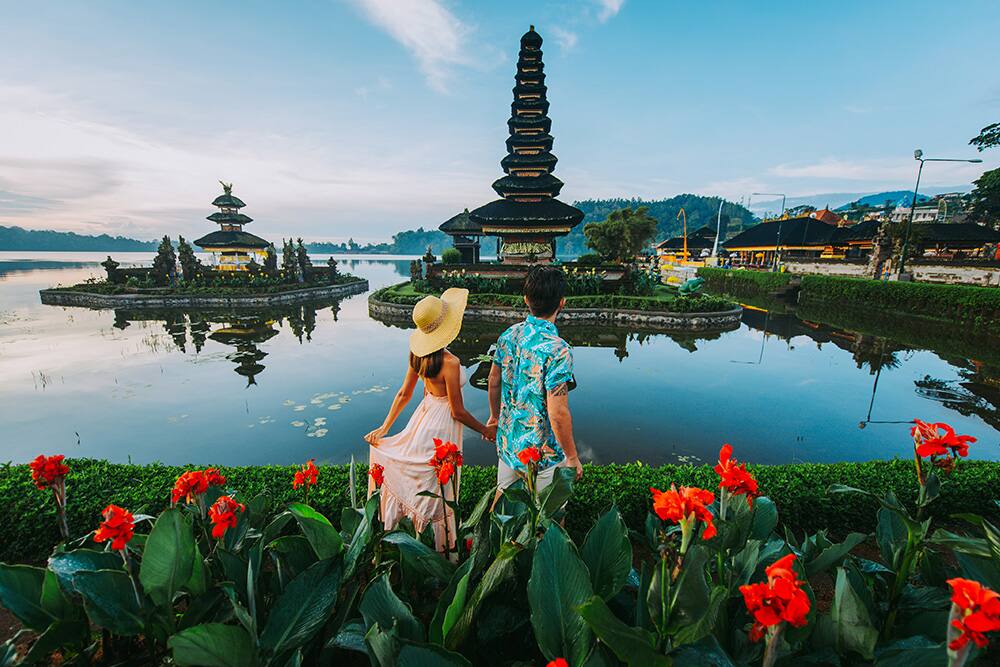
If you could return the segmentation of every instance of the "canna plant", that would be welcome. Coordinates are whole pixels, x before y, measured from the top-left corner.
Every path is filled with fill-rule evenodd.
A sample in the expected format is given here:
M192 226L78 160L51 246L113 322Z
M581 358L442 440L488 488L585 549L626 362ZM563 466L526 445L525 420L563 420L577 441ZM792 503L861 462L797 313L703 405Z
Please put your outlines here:
M892 496L878 498L877 558L857 556L858 547L873 536L850 532L838 543L825 532L800 536L779 528L779 511L728 444L719 453L717 488L653 488L644 532L631 532L616 507L609 507L586 532L572 536L560 525L573 490L573 470L557 469L547 488L537 491L537 459L528 452L524 479L498 495L490 489L463 518L454 502L457 553L436 553L431 529L418 535L408 519L387 531L378 516L383 470L373 466L368 500L357 499L351 465L350 506L339 516L339 527L303 501L274 508L264 495L245 499L214 469L179 478L171 507L154 518L109 505L93 533L56 546L45 567L0 564L0 602L37 636L22 654L23 636L0 647L0 665L47 663L54 652L63 663L214 665L548 665L568 667L699 665L946 665L995 664L989 642L1000 625L1000 532L990 519L966 514L955 518L969 530L931 530L921 511L940 494L942 477L962 473L958 461L972 440L940 425L920 424L913 429L918 503L910 510ZM426 472L450 486L459 465L450 448ZM308 463L293 480L298 490L311 485ZM834 486L830 498L863 491ZM444 481L440 477L446 461L455 465Z

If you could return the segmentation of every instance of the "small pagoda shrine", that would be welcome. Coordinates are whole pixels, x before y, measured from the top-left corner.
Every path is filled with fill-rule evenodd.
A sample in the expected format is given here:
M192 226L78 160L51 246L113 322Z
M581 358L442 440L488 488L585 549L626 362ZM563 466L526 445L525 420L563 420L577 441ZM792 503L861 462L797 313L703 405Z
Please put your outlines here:
M479 224L471 219L469 210L467 207L463 212L451 218L439 226L439 230L450 236L454 247L461 253L461 264L477 264L480 260L480 237L483 233L482 228Z
M500 163L505 175L493 183L493 189L502 197L470 212L470 221L481 226L482 234L498 237L497 258L504 263L527 264L553 261L556 254L555 238L569 233L585 217L583 212L556 199L564 183L552 174L557 159L551 152L553 142L547 102L541 37L532 27L521 37L519 56L513 91L512 115L508 121L510 135L506 143L508 154Z
M225 271L246 271L251 261L263 266L271 242L243 230L244 225L252 222L252 219L238 210L246 206L242 200L232 194L232 183L220 182L225 192L212 202L212 205L218 207L219 211L207 216L207 219L220 225L220 229L210 233L194 241L195 245L212 254L214 269Z

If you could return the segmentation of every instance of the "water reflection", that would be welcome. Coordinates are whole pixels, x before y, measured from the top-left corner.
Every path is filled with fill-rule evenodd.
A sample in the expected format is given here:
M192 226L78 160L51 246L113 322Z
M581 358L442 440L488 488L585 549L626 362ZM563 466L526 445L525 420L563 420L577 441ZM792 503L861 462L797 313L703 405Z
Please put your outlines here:
M259 346L279 334L279 330L287 323L290 334L301 343L310 342L317 325L317 314L328 310L334 322L338 321L342 301L328 299L314 302L274 306L265 308L213 309L115 309L113 327L123 331L133 324L159 322L171 340L175 349L184 354L193 349L194 354L200 353L208 339L235 349L224 357L235 364L235 372L246 379L246 386L257 385L257 378L267 367L260 362L269 355ZM148 342L152 346L157 344L154 337Z

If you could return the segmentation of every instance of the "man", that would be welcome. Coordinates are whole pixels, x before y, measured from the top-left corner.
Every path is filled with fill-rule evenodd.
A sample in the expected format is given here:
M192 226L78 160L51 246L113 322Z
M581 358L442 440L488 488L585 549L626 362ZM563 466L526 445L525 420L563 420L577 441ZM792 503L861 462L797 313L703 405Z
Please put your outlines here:
M498 340L489 379L489 397L491 413L487 426L496 426L496 440L499 458L497 480L500 491L512 484L528 470L517 456L525 449L533 446L542 449L542 458L538 465L537 490L541 490L550 484L557 466L564 465L575 469L577 481L582 477L583 469L578 457L572 430L572 421L568 403L568 393L573 377L572 348L559 336L554 322L565 301L565 276L561 269L550 266L535 266L529 270L524 287L524 298L530 313L526 320L507 329Z

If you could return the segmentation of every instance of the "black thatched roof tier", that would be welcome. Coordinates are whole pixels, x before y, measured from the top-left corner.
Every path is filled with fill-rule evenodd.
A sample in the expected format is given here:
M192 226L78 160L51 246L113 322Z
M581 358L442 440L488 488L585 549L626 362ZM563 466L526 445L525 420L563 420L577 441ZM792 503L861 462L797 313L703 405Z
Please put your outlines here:
M780 246L817 246L831 243L838 228L810 217L805 216L796 218L763 222L748 229L722 244L727 249L755 248Z
M482 234L482 228L479 223L471 219L469 210L467 207L463 212L454 216L440 225L439 230L450 235L475 235Z
M838 228L834 234L833 240L838 243L842 243L872 241L881 223L879 220L872 219L860 222L850 226Z
M585 213L556 199L543 199L537 202L519 202L508 199L498 199L470 212L470 217L485 227L490 226L523 228L561 226L573 227L583 219Z
M544 99L515 99L511 105L511 115L515 116L522 115L518 112L536 112L535 115L539 113L543 114L547 114L549 107L549 102Z
M538 49L529 49L521 48L518 53L518 67L529 66L535 62L541 62L542 52Z
M534 26L531 25L526 33L521 37L520 42L522 48L530 48L539 49L543 42L541 36L534 30Z
M549 172L539 176L531 177L507 175L495 181L491 187L501 196L514 196L528 194L544 193L551 197L557 197L563 186L563 182Z
M543 133L532 135L511 135L506 142L508 152L512 152L519 147L539 147L543 150L551 150L554 139L550 134Z
M517 100L521 99L521 96L535 95L545 97L547 93L547 87L543 84L531 84L527 85L517 84L511 89Z
M515 77L516 83L522 85L540 85L544 84L545 76L544 72L530 72L518 71Z
M913 225L914 237L921 243L946 243L950 242L963 243L991 243L1000 241L1000 233L984 226L971 223L921 223Z
M511 133L518 129L530 130L534 129L542 133L549 133L551 126L551 120L546 116L518 116L514 115L508 121L508 127Z
M202 248L226 248L230 247L237 248L264 249L270 247L270 242L250 233L243 231L226 231L218 230L210 233L194 241L194 244Z
M237 197L230 194L224 194L217 197L212 203L213 206L231 208L241 208L246 206L244 202Z
M715 240L716 230L707 226L703 226L688 235L687 243L689 251L695 249L712 248ZM665 240L657 245L657 248L666 250L683 249L684 245L684 240L683 235Z
M557 158L548 151L543 151L535 154L530 155L515 153L510 153L501 160L501 168L509 174L511 169L541 169L549 171L554 168L557 162Z
M216 212L206 217L209 220L221 224L233 224L242 225L252 222L252 218L241 213L232 213Z

